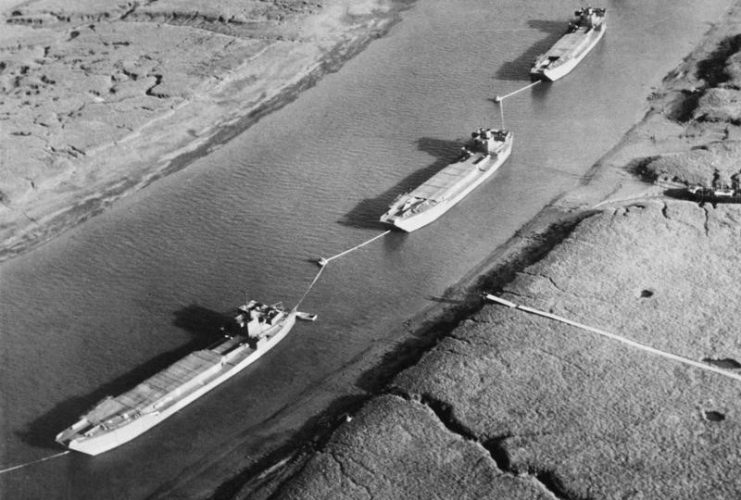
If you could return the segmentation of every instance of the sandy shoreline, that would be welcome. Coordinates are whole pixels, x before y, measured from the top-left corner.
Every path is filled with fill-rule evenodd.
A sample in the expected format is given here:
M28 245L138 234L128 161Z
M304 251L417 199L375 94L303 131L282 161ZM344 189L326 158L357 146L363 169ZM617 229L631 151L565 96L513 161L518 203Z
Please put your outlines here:
M0 106L3 120L0 222L0 261L30 250L99 212L121 198L180 168L245 130L262 117L289 102L327 73L334 71L399 20L398 13L410 2L329 0L291 11L291 4L276 4L274 12L243 12L248 19L223 18L238 9L237 3L228 1L216 4L192 2L188 14L168 11L166 5L155 11L118 12L113 5L86 12L84 3L68 5L68 18L52 19L43 1L33 3L3 2L3 19L10 28L0 39L0 48L10 55L2 70L4 99ZM154 45L171 36L215 50L215 63L195 59L187 68L137 67L159 55L147 53L147 41ZM93 75L104 84L72 95L76 77L95 82ZM166 61L196 57L170 46ZM59 104L65 99L77 102L74 112ZM112 46L131 50L119 56L107 50ZM73 87L54 88L66 78ZM103 55L107 62L87 59ZM143 38L138 44L130 40L142 34ZM81 24L90 18L101 24Z

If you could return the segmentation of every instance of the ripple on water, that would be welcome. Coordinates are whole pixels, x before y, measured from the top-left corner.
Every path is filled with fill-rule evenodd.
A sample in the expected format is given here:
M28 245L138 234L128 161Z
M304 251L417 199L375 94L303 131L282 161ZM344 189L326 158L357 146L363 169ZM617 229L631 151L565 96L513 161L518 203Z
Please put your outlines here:
M193 320L186 329L182 317L214 318L248 296L291 303L299 298L319 268L308 259L335 254L380 233L377 219L396 195L420 183L444 166L473 128L499 124L499 110L490 98L525 86L530 57L559 33L574 6L565 0L498 4L483 0L459 1L418 2L391 33L297 100L186 169L161 180L37 251L2 265L2 375L5 463L37 458L39 442L49 442L63 419L84 412L87 399L116 382L141 375L138 366L153 370L163 354L176 352L201 338L203 324ZM689 50L691 45L723 12L729 1L658 0L653 2L607 2L610 27L605 39L574 73L556 84L525 91L505 103L506 125L515 132L515 152L495 176L434 224L409 236L395 232L331 265L305 303L306 309L320 314L318 323L297 326L294 334L246 373L128 446L94 461L61 459L1 480L0 490L40 497L50 491L75 491L76 498L145 497L162 485L207 468L210 460L243 440L247 450L268 449L286 433L272 417L279 409L301 423L312 415L311 403L354 392L358 374L344 367L362 360L374 346L398 342L403 323L490 254L553 197L575 185L580 177L645 112L645 95ZM22 432L29 427L37 433L30 441Z

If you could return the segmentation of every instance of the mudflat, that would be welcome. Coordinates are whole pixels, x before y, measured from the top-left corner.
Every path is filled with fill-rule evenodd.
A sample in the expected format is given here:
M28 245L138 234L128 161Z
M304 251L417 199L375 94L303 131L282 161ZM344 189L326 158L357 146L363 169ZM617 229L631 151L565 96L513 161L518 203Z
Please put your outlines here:
M285 104L324 73L336 69L395 22L399 3L386 0L251 1L221 0L158 1L149 3L75 0L70 2L1 0L0 5L0 95L0 163L0 258L6 258L38 245L110 205L113 201L187 164L189 159L232 137L269 112Z
M462 316L414 366L407 368L293 469L292 477L269 491L276 498L659 498L737 498L741 493L741 431L739 389L741 370L741 343L736 326L741 319L737 306L741 292L737 253L741 240L741 204L699 203L687 197L687 186L738 187L741 132L738 107L741 13L738 3L650 97L650 112L593 169L583 185L553 203L492 259L490 268L471 281L470 296L476 311ZM508 300L554 314L726 372L730 377L655 355L566 324L482 300L484 292L494 292ZM236 498L248 498L255 490L246 485Z
M489 498L737 498L741 493L738 381L660 358L552 321L482 301L482 292L496 292L509 300L564 316L736 374L741 366L741 342L736 331L740 273L737 264L741 210L736 204L699 204L684 197L686 185L738 183L739 113L737 105L741 16L738 4L648 99L652 110L594 168L585 184L554 203L490 259L489 268L471 279L467 312L415 365L403 371L323 440L249 478L235 478L227 489L234 498ZM1 2L3 19L0 117L3 121L0 226L6 257L34 246L175 167L177 157L209 149L232 124L237 131L289 98L392 22L392 5L378 2L159 2L146 4L30 2Z

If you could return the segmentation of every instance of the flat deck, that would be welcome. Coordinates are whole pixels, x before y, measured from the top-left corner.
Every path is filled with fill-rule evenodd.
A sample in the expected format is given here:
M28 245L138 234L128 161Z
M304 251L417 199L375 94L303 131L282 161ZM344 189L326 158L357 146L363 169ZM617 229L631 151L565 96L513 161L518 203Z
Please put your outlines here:
M102 402L86 415L88 421L95 423L100 422L124 411L138 409L151 404L173 391L196 378L201 374L220 363L221 355L209 350L201 350L192 353L165 369L139 384L132 389L116 397Z
M579 28L576 32L566 34L561 38L547 51L546 56L550 57L561 56L580 50L582 46L586 44L591 37L585 28Z
M464 162L458 162L449 165L412 191L409 195L410 196L437 201L445 200L451 189L457 187L468 180L476 177L480 173L476 163L485 157L481 154L477 154Z

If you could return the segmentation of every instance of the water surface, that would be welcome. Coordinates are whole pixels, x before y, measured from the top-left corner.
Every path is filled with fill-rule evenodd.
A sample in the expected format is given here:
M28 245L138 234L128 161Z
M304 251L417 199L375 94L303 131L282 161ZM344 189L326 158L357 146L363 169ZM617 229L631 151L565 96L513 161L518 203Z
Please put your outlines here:
M308 259L340 252L382 232L377 219L396 195L420 183L450 161L473 128L499 125L499 111L491 99L526 85L530 61L559 37L576 3L563 1L427 0L416 4L390 33L298 99L187 168L116 204L112 209L40 248L0 266L2 437L1 466L9 466L59 452L52 437L103 396L123 391L195 348L208 344L222 314L248 297L294 304L318 270ZM583 174L646 112L646 96L723 13L731 1L615 0L607 2L609 29L604 39L575 72L561 81L520 94L505 102L506 126L515 132L515 152L493 177L437 222L410 235L394 233L330 265L301 309L320 314L318 323L298 325L289 337L254 366L135 441L96 458L75 454L0 476L0 492L6 498L144 498L154 495L197 496L211 484L204 478L238 472L241 459L256 459L280 444L330 400L362 392L361 369L405 336L404 322L427 307L555 197L576 185Z

